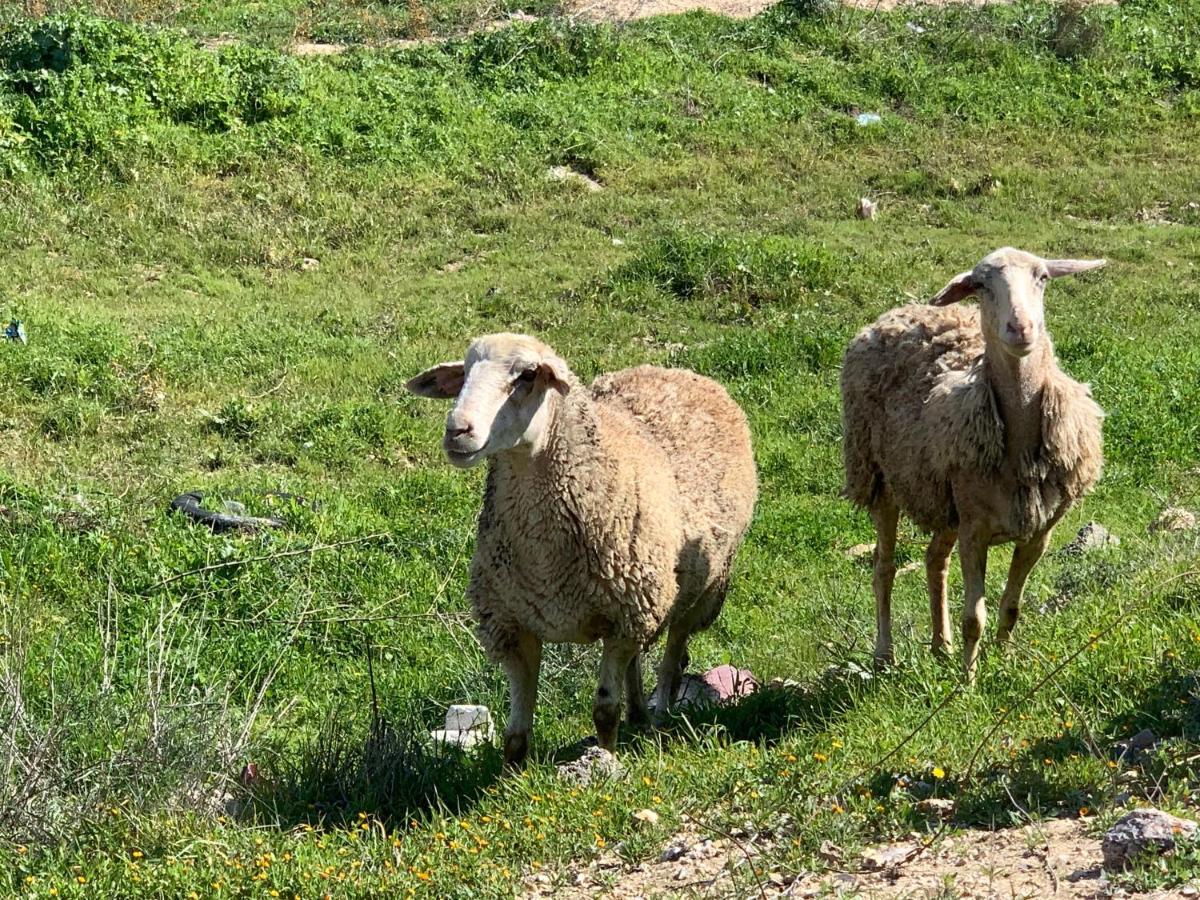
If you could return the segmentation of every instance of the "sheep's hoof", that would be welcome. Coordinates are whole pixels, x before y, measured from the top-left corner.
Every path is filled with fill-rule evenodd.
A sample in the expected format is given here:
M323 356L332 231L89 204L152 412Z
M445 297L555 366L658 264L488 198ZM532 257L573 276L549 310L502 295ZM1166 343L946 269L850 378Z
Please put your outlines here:
M883 672L893 667L895 663L894 652L890 649L885 652L876 651L873 660L873 667L876 672Z
M620 712L619 706L612 705L610 706L596 706L593 711L593 718L596 729L597 740L600 747L611 752L616 750Z
M638 731L649 731L653 726L651 715L646 707L643 705L638 707L632 707L628 710L627 717L627 722L630 727Z
M944 662L951 658L952 646L949 641L934 641L931 646L932 655L939 661Z
M504 747L504 764L506 768L515 769L522 768L528 756L529 742L529 733L516 733L505 736Z

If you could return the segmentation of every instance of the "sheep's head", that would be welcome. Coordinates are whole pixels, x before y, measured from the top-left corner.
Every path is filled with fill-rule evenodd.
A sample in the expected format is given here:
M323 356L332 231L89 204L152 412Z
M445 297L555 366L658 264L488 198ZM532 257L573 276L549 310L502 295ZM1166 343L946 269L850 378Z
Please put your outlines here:
M406 388L418 396L456 400L447 418L442 448L455 467L470 468L491 455L522 446L532 451L542 444L557 393L565 394L576 380L565 363L552 349L532 337L512 334L495 334L475 339L467 350L465 360L439 364L406 382Z
M982 327L986 341L994 342L1011 355L1019 358L1029 355L1045 335L1043 296L1045 286L1049 279L1094 269L1105 265L1106 260L1045 259L1013 248L1004 248L987 255L972 269L957 276L930 301L934 305L942 306L952 304L972 295L979 295Z

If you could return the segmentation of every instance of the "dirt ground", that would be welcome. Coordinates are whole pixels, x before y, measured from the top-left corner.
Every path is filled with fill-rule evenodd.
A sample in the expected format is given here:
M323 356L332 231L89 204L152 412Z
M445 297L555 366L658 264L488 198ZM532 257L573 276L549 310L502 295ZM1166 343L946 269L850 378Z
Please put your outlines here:
M733 18L747 18L756 15L774 4L777 0L574 0L571 17L590 22L622 22L645 17L684 12L700 9ZM869 9L890 10L902 5L919 5L910 0L841 0L846 5ZM972 5L981 5L986 2L1005 2L1005 0L924 0L925 5L943 5L947 3L968 3Z
M818 874L792 874L765 869L753 846L725 839L709 839L689 832L672 839L659 860L634 866L624 864L614 855L604 856L557 879L543 873L526 880L524 897L590 898L597 897L631 900L638 898L755 896L778 898L858 897L892 900L931 900L951 897L984 900L1088 900L1124 896L1101 872L1100 837L1089 833L1089 820L1063 818L1025 827L995 831L965 830L949 835L932 848L901 865L888 865L888 859L900 859L916 844L894 844L868 850L860 864ZM1200 889L1189 887L1136 895L1143 900L1200 897ZM761 890L754 887L748 868L752 864ZM871 859L883 865L872 869Z

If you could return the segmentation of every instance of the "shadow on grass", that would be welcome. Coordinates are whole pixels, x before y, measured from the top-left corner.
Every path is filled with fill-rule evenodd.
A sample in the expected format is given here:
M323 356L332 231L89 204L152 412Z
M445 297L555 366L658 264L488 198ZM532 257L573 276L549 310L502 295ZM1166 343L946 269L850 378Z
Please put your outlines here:
M700 705L684 709L677 706L675 711L651 730L640 731L623 726L618 748L636 754L648 741L659 747L672 743L698 744L716 739L723 744L746 741L772 745L787 735L824 730L874 687L875 679L864 679L859 671L849 668L833 671L810 684L781 687L764 686L735 703L724 705ZM593 736L557 749L550 758L556 763L576 759L590 746L596 744Z
M499 751L489 744L469 753L429 741L427 728L411 723L393 725L383 718L376 719L364 735L351 729L341 717L331 717L318 735L295 754L292 761L250 787L250 799L242 815L286 829L302 824L327 827L355 821L360 813L398 827L439 808L459 815L472 807L487 788L500 779L502 766Z

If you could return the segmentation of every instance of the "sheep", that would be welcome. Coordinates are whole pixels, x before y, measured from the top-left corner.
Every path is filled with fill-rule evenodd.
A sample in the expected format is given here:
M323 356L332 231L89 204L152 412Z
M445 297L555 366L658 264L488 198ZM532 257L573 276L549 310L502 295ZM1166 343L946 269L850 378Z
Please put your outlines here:
M1049 260L1008 247L985 256L974 268L956 276L927 305L907 305L885 313L852 340L845 355L841 377L844 434L845 496L870 513L877 533L873 580L877 626L874 660L879 669L892 663L891 604L897 522L901 511L932 537L924 557L932 620L932 651L944 657L951 648L945 589L949 557L957 539L964 581L963 670L968 684L975 679L979 641L985 625L985 560L990 545L1016 543L999 610L998 643L1006 643L1017 621L1026 579L1043 553L1057 521L1098 480L1102 464L1101 424L1103 415L1088 386L1074 381L1060 369L1044 322L1043 291L1049 279L1102 267L1106 260ZM953 306L973 294L979 297L979 307Z
M468 468L488 459L488 471L468 589L480 641L489 657L505 669L510 689L510 713L503 739L506 765L520 765L528 754L543 643L604 643L592 715L601 748L615 750L624 680L630 725L650 724L642 683L641 654L665 629L668 633L656 687L656 709L668 710L681 680L689 636L713 623L725 600L733 557L750 522L757 495L757 477L746 416L718 383L689 371L640 366L600 376L586 389L552 348L530 336L494 333L471 342L464 360L439 364L406 382L408 391L426 398L457 398L446 420L443 449L452 466Z

